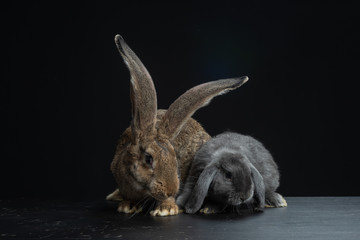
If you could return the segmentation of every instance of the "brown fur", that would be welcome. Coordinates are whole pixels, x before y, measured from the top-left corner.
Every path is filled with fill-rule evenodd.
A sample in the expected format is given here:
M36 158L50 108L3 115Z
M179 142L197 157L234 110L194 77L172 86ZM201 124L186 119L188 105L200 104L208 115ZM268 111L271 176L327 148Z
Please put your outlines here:
M163 119L160 131L166 133L171 139L177 136L180 130L182 130L184 123L193 115L195 111L202 107L207 105L215 96L220 95L229 91L238 88L248 80L247 76L239 78L226 79L215 81L205 83L194 87L189 90L182 95L171 104Z
M198 109L206 105L214 97L227 91L235 89L247 81L247 77L214 81L196 86L182 95L167 110L157 110L157 103L156 92L151 77L141 62L119 35L114 38L118 48L130 72L131 81L132 122L130 127L126 129L120 138L111 167L111 169L119 188L107 198L115 200L122 199L119 205L119 211L129 213L141 210L135 205L140 201L148 197L158 200L158 205L152 214L161 216L178 214L178 209L175 200L180 184L184 183L195 153L210 137L198 122L191 118L192 114Z
M150 195L157 199L162 200L167 186L169 189L166 196L175 196L178 191L179 185L179 179L181 183L185 182L186 177L191 163L196 152L200 147L204 143L210 139L210 137L198 122L191 118L184 126L182 130L174 140L170 142L164 141L164 136L160 136L154 137L155 141L160 141L166 149L159 148L158 144L148 143L153 149L148 148L154 159L154 169L158 169L159 174L163 175L163 180L161 185L159 179L155 184L155 189L151 191L143 186L149 185L155 172L143 166L141 154L136 150L140 147L131 145L131 127L127 128L120 138L113 161L111 165L111 170L118 184L119 191L123 198L135 201L141 200L145 197ZM157 116L159 120L163 117L165 110L159 110ZM171 170L174 165L178 166L175 173ZM172 162L174 158L177 163ZM175 176L177 180L172 177Z

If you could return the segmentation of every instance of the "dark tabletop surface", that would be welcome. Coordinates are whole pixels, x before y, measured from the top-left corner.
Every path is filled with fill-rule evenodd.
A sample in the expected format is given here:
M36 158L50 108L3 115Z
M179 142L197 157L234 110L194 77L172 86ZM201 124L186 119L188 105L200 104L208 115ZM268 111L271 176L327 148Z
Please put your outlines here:
M116 212L116 203L103 200L93 201L73 201L22 199L8 199L0 201L0 239L278 239L360 239L360 197L287 197L288 208L266 209L258 214L246 210L240 214L230 213L211 215L204 215L198 214L192 215L184 214L168 217L153 217L147 214L127 215Z

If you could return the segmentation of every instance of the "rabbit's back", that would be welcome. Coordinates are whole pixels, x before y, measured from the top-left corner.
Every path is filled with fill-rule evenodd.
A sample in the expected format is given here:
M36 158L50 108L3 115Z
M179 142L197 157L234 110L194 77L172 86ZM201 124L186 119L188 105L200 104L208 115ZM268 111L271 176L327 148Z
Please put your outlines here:
M210 140L210 136L204 129L199 122L192 118L190 118L185 124L181 131L179 133L171 142L175 150L178 163L178 169L180 178L180 182L184 183L188 174L191 164L194 158L195 154L204 143ZM158 119L161 119L166 110L158 110Z

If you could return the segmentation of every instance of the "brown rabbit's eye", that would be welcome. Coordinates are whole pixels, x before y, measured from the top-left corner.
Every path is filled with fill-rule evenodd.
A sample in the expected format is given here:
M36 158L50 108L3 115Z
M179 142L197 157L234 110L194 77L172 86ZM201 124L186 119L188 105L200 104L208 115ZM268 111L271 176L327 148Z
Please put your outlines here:
M148 165L152 167L153 165L153 159L151 155L149 154L145 154L145 161Z

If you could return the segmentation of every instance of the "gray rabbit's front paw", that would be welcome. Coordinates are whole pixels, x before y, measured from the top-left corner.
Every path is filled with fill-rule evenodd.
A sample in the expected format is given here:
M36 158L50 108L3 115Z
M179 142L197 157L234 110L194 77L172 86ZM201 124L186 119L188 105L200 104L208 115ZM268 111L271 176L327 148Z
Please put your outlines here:
M200 213L205 214L212 214L217 213L216 210L209 208L202 208L201 210L200 208Z
M226 205L215 203L206 203L202 206L204 207L200 209L200 213L205 214L213 214L222 212L226 207Z
M272 207L278 208L283 207L287 207L287 203L283 196L275 192L274 193L266 198L266 203L265 207L268 208L274 208Z

